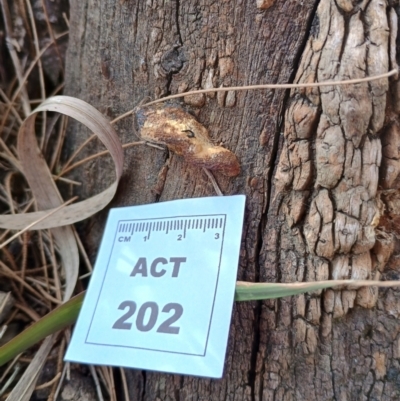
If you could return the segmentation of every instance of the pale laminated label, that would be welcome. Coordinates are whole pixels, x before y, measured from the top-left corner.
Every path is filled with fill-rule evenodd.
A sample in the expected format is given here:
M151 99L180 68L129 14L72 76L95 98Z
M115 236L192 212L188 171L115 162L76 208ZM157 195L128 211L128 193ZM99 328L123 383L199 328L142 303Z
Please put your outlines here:
M103 365L110 365L211 377L222 377L223 368L232 310L243 222L245 195L188 199L148 205L111 209L91 280L65 359L69 361Z

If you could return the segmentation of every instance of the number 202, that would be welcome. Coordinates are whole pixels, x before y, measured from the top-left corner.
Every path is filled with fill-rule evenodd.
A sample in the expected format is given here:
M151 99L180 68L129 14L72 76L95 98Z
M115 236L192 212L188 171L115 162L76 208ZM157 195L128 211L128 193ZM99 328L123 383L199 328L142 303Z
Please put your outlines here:
M153 302L145 302L139 309L136 319L136 328L140 331L147 332L153 329L157 321L159 309L157 303ZM180 327L176 326L171 326L183 315L183 306L177 303L168 303L163 307L162 312L167 313L174 311L173 315L168 318L162 323L160 325L157 330L158 333L175 334L179 334ZM127 312L123 314L120 318L116 320L112 327L115 329L130 330L132 326L132 323L126 321L135 314L138 305L133 301L126 300L122 302L117 309L122 310L128 308ZM144 322L144 318L147 310L150 310L150 316L147 323Z

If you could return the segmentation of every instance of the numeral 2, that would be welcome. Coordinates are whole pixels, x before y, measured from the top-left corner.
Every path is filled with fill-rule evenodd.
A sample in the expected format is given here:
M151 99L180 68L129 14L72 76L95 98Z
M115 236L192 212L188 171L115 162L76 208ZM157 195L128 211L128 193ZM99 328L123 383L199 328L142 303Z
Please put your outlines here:
M146 302L139 308L136 319L136 328L140 331L147 332L153 329L157 322L159 309L158 305L154 302ZM179 320L183 313L183 306L177 303L168 303L162 308L162 313L168 313L173 311L173 314L160 324L157 330L158 333L175 334L179 334L180 327L176 326L172 326L172 324ZM137 307L136 302L127 300L121 303L118 308L120 310L129 309L120 318L116 320L112 327L115 329L130 330L132 327L132 323L126 321L135 314ZM143 322L147 311L150 310L150 316L147 323Z
M123 310L128 307L128 311L116 321L112 327L116 329L123 329L127 330L131 329L132 323L127 323L126 320L128 319L135 313L136 309L136 303L132 301L124 301L119 305L118 309Z

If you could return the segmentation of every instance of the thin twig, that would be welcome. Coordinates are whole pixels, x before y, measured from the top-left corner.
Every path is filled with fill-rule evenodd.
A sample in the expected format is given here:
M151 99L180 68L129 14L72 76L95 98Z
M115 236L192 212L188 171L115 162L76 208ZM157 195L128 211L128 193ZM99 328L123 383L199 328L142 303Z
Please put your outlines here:
M66 362L64 365L64 366L63 370L61 374L60 381L59 381L56 389L54 393L54 399L56 400L61 389L62 384L66 375L67 369L69 369L70 362Z
M223 87L190 91L172 95L152 101L140 106L145 107L169 100L197 94L216 92L237 91L269 89L284 89L307 88L330 86L352 85L361 83L374 81L396 75L398 72L397 68L386 73L364 78L335 81L327 81L311 83L291 84L268 84L252 85L228 87ZM117 117L111 121L112 124L134 113L138 106Z
M8 206L9 204L11 214L16 214L14 202L12 195L11 186L11 180L14 174L14 171L11 171L11 172L7 174L4 180L4 183L7 197L8 201Z
M20 369L20 366L18 365L16 365L13 372L7 381L1 389L0 392L0 396L4 394L7 389L13 382L15 378L18 374Z
M37 288L41 287L46 288L47 291L52 290L50 291L55 291L55 287L51 285L49 288L47 285L47 283L43 282L40 280L33 277L27 276L26 279L28 281L35 285L36 285ZM42 272L44 270L41 268L37 269L29 269L29 273L32 273L30 274L40 271L38 272ZM57 302L59 301L57 300L56 300Z
M22 168L19 162L15 156L7 146L1 138L0 139L0 143L1 147L5 150L6 154L4 153L0 153L0 157L4 159L10 163L16 170L21 172L22 170ZM2 132L1 129L0 132Z
M33 43L35 48L36 56L38 56L40 52L39 45L39 41L37 33L36 25L34 17L30 0L26 0L26 4L31 25L33 34ZM39 80L41 96L44 102L46 95L44 77L41 59L39 57L37 64L38 66ZM43 118L41 126L42 128L42 133L40 141L40 149L43 149L44 139L45 141L46 127L46 121L47 117L45 112L41 112Z
M104 398L102 392L100 383L96 370L93 365L89 365L89 369L93 378L94 384L95 382L95 387L96 391L99 401L104 401Z
M17 282L21 284L30 292L36 297L39 299L41 298L41 294L39 293L31 286L23 280L11 269L5 264L0 260L0 267L2 267L2 274L3 274ZM19 294L18 290L16 290L16 294Z
M41 286L37 285L34 287L42 294L43 298L44 299L48 300L48 301L53 303L56 305L61 305L62 303L61 296L60 298L56 298L50 295L50 293L46 292ZM51 286L52 291L56 293L57 295L57 287L55 286Z
M19 114L15 108L14 104L12 103L8 97L0 87L0 96L4 102L8 105L12 113L20 125L21 123L22 125L22 120Z
M108 375L109 375L108 371L106 366L100 366L98 370L100 380L101 380L103 384L105 389L106 389L107 394L111 399L111 393L109 387Z
M12 269L15 275L18 271L18 267L14 257L14 254L10 252L10 250L6 248L7 249L3 249L3 253L5 254L5 258L8 262Z
M22 234L22 251L21 266L20 271L19 269L21 279L24 280L26 279L27 260L28 254L28 232L26 232ZM21 293L23 292L23 288L21 285L20 288Z
M24 208L22 211L22 213L26 213L34 203L34 199L31 199L28 203ZM8 235L11 230L8 229L4 231L4 232L0 237L0 243L2 242L4 238ZM45 262L44 264L46 264Z
M42 235L43 231L39 229L38 234L39 242L39 246L40 258L43 266L47 266L43 240L43 236ZM50 290L50 286L48 272L47 267L45 267L43 271L43 275L47 288L48 293Z
M57 375L55 376L61 377L63 369L62 370L63 364L63 357L65 349L65 338L61 338L61 343L58 350L57 367L56 366ZM56 399L55 394L58 388L58 386L55 381L53 385L52 389L47 399L47 401L55 401Z
M120 368L121 378L124 395L125 401L130 401L129 394L126 377L125 372L125 371L121 366Z
M61 172L60 171L60 176L63 175L64 175L65 171L76 157L90 142L96 138L97 138L97 134L93 134L83 142L74 152L64 165L64 166Z
M43 389L53 385L61 376L61 372L57 373L55 377L49 381L45 383L39 385L35 387L35 391Z
M55 181L60 181L69 184L77 186L82 186L82 183L68 178L62 177L56 175L52 175L52 177L54 180Z
M112 367L108 367L109 372L110 386L110 392L111 394L110 401L117 401L117 399L115 389L114 377L113 373L113 369Z
M126 117L127 117L135 112L138 108L147 105L145 104L144 103L145 99L150 98L148 99L152 99L148 96L147 96L143 99L142 99L140 103L133 109L117 117L110 122L112 124L114 124L120 120Z
M84 246L76 230L75 226L72 226L72 228L80 253L87 268L89 268L88 269L90 275L93 270L93 267L87 254Z
M60 83L49 95L50 97L55 96L60 92L62 91L65 85L65 82Z
M129 111L122 114L123 115L118 116L109 123L114 124L120 120L124 119L124 118L128 117L134 113L136 111L137 107L135 107L135 108ZM148 104L143 105L145 106Z
M58 264L56 259L56 255L54 243L53 236L51 231L49 231L50 241L49 240L50 246L50 258L52 263L53 273L53 277L55 281L55 287L56 291L55 292L57 298L61 303L62 297L61 284L58 271Z
M22 354L22 353L18 355L10 362L0 378L0 383L2 383L9 372L12 368L18 361L20 358Z
M42 6L44 12L47 28L51 39L54 44L57 55L59 59L60 68L62 72L63 76L64 75L64 71L63 60L58 47L54 33L52 28L50 22L47 9L46 4L44 0L41 0Z
M37 312L25 305L24 305L17 303L16 302L15 307L27 315L32 321L36 322L40 320L41 316L39 316Z
M211 182L217 195L222 196L224 196L217 183L214 177L210 171L210 170L207 169L203 167L203 170Z
M71 165L67 168L64 168L60 174L60 176L65 174L73 169L82 165L90 161L99 157L104 156L109 154L109 150L104 150L106 151L103 151L87 157ZM144 140L139 142L132 142L121 146L125 149L131 147L140 145L145 144Z
M81 280L91 276L92 274L92 272L87 272L89 273L86 273L78 277L79 280Z

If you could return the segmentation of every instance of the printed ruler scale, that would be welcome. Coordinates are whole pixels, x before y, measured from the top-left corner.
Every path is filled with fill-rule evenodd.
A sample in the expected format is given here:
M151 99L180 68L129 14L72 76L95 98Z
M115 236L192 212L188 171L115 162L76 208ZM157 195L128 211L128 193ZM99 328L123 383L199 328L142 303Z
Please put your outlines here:
M164 232L165 234L169 234L174 231L181 231L182 233L178 240L186 237L186 230L199 230L205 232L211 230L223 229L226 217L225 213L224 215L194 216L176 216L156 219L136 220L123 220L119 222L118 233L124 234L147 233L145 240L150 239L151 231Z
M222 377L234 293L243 219L245 196L239 196L191 199L111 210L86 298L65 359L80 362L131 367L176 373L213 377Z

